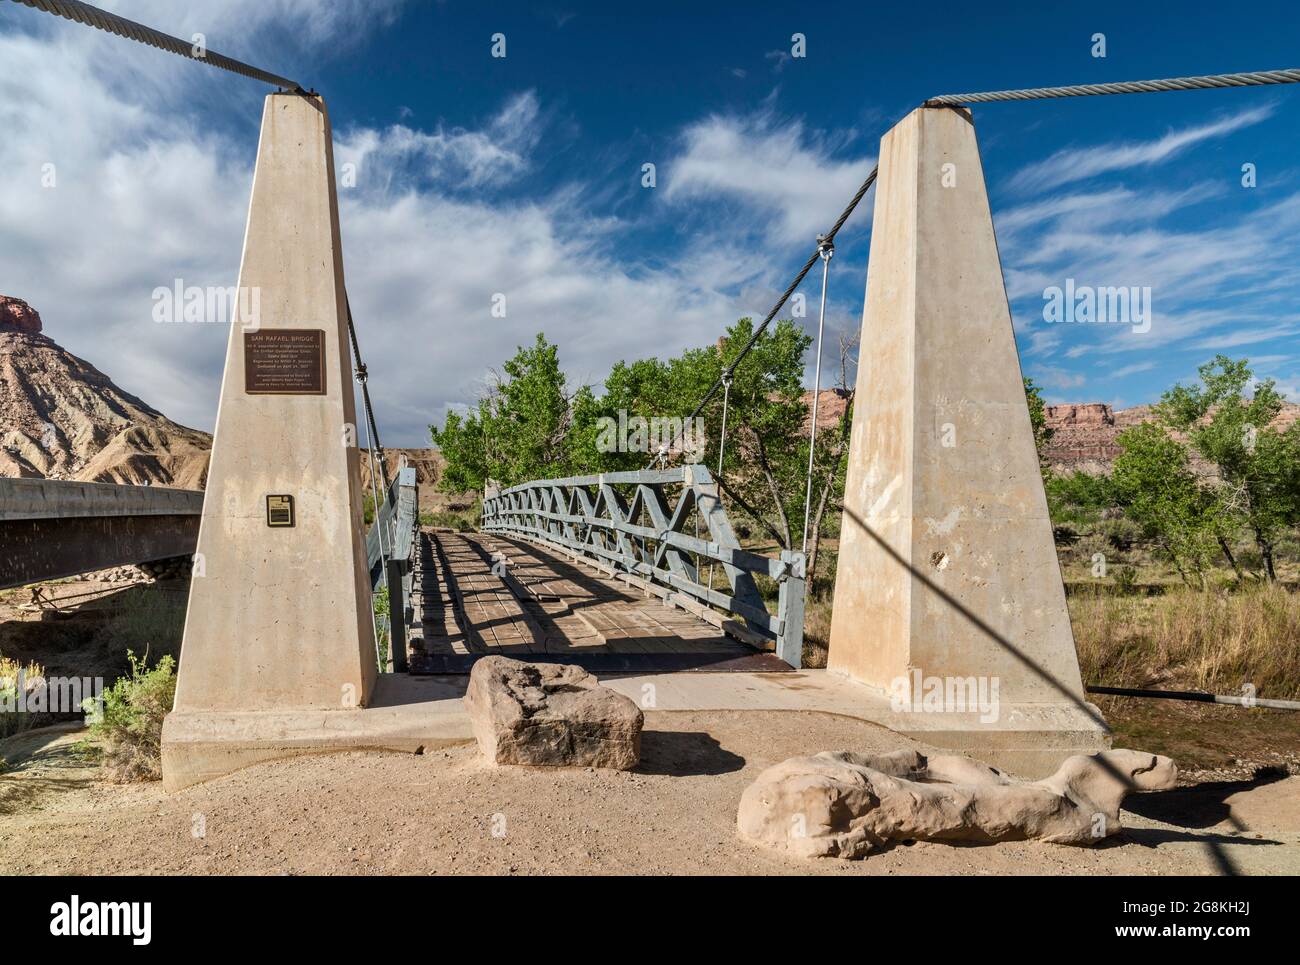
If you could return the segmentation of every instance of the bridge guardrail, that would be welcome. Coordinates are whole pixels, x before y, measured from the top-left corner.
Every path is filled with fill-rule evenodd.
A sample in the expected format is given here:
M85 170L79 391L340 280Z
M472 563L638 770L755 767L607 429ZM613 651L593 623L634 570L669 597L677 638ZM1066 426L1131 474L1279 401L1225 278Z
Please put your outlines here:
M411 602L419 520L416 469L408 467L400 469L386 492L384 501L377 509L373 523L366 535L366 549L373 593L378 592L382 584L388 587L390 644L394 672L406 672L408 628L413 615Z
M717 485L704 465L688 465L672 469L623 472L536 481L484 494L482 529L487 532L533 540L579 556L639 584L722 627L724 614L739 616L751 642L773 644L778 657L797 668L801 662L805 597L805 558L800 551L782 551L778 559L742 549L719 497ZM720 564L727 581L725 591L701 581L700 568L704 561ZM778 582L776 611L771 613L753 577L758 573ZM708 539L683 532L701 516L708 528Z

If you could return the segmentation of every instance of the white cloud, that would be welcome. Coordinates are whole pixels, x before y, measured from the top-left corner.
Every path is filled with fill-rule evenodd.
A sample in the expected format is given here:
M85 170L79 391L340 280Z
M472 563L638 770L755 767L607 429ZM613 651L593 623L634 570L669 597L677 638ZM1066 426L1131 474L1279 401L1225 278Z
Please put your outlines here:
M339 163L356 163L359 179L375 183L375 174L364 170L373 160L387 189L393 187L394 178L404 182L403 174L432 179L443 188L481 188L510 181L528 170L527 154L535 144L538 136L539 105L535 92L529 91L512 97L482 131L440 127L430 134L398 123L382 131L366 128L337 135Z
M1106 373L1106 377L1111 378L1123 378L1135 374L1154 369L1157 363L1153 361L1147 361L1124 366Z
M1287 400L1294 403L1300 403L1300 376L1287 381L1278 381L1275 385L1275 390Z
M1294 319L1278 324L1255 327L1230 327L1223 333L1198 340L1193 344L1194 348L1205 350L1220 350L1282 338L1292 339L1300 335L1300 319ZM1267 356L1271 359L1283 359L1287 356Z
M1161 348L1217 349L1287 337L1300 327L1294 312L1296 239L1300 224L1300 193L1277 196L1242 210L1201 204L1223 193L1210 185L1194 184L1176 192L1157 189L1141 192L1123 187L1066 195L1014 207L996 216L1008 295L1017 309L1017 328L1031 353L1055 353L1062 345L1063 329L1042 322L1043 291L1050 286L1063 286L1070 277L1079 285L1151 288L1152 322L1150 331L1139 336L1124 326L1086 326L1069 328L1069 342L1086 342L1098 354L1151 351ZM1179 215L1179 227L1166 227L1165 215Z
M804 243L812 250L817 234L829 228L870 171L875 158L868 156L847 160L833 160L856 135L852 130L835 135L809 131L800 119L779 119L768 111L743 117L713 115L687 128L683 136L684 147L680 156L670 165L663 186L667 200L680 205L702 198L729 198L770 214L774 220L768 233L786 241Z
M1087 380L1084 376L1058 367L1046 366L1036 366L1030 374L1034 379L1046 388L1063 390L1076 388L1085 385Z
M1266 104L1212 122L1168 133L1156 140L1115 143L1086 148L1069 148L1058 151L1049 157L1026 167L1011 179L1017 188L1026 192L1039 191L1102 174L1137 167L1153 165L1173 157L1206 140L1219 137L1265 120L1274 114L1273 104Z
M494 201L488 187L512 184L528 171L547 120L535 93L507 97L499 113L474 127L396 125L379 130L336 123L336 162L360 161L357 186L339 193L349 293L368 364L382 431L388 444L423 445L428 424L475 396L485 375L540 330L561 346L563 363L576 381L597 381L616 359L668 354L711 341L735 317L765 312L791 268L783 240L766 238L757 249L696 236L666 260L620 259L611 239L639 228L588 210L581 180L549 196ZM0 253L0 290L27 299L42 312L49 335L176 420L209 430L213 423L228 330L224 323L160 325L151 321L152 291L179 278L187 285L230 287L237 277L263 86L77 26L38 19L35 31L0 34L0 159ZM772 190L780 223L808 247L856 187L865 165L826 161L837 140L820 136L803 141L798 122L778 132L738 120L739 145L759 146L760 158L748 170ZM165 14L162 5L135 4L124 13L185 36L192 22L208 25L210 46L311 82L282 52L265 56L217 38L243 15L273 34L302 20L306 3L285 0ZM696 167L691 200L769 211L770 198ZM322 42L355 37L357 3L331 7L332 36L313 19ZM56 163L58 187L40 188L41 164ZM507 318L490 317L491 296L507 295ZM690 164L701 161L705 141L685 139ZM675 200L664 217L681 215Z

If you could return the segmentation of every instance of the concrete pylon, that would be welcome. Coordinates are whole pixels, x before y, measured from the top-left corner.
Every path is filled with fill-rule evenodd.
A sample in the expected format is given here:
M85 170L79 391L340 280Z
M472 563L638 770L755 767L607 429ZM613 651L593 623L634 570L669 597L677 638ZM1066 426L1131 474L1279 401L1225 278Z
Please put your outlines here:
M259 714L345 713L366 704L378 672L364 541L354 399L330 125L322 98L297 94L273 94L266 98L239 279L240 293L230 334L185 629L174 713L167 718L164 734L164 777L173 788L269 755L266 735L284 734L283 721L269 732Z
M1085 701L1028 410L973 123L966 109L924 108L913 111L882 138L828 665L891 697L887 726L1022 772L1049 773L1064 756L1105 746L1108 734L1097 710Z

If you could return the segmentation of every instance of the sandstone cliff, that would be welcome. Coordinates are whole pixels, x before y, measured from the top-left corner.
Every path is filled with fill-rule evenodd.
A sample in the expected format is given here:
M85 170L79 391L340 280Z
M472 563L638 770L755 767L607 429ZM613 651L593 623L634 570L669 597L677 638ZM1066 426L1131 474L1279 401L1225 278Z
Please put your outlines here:
M1117 410L1104 403L1046 405L1046 425L1054 433L1046 448L1048 463L1058 472L1082 471L1095 474L1108 471L1121 450L1116 440L1124 429L1152 419L1151 405L1144 405ZM1272 426L1282 431L1300 418L1300 404L1286 403Z

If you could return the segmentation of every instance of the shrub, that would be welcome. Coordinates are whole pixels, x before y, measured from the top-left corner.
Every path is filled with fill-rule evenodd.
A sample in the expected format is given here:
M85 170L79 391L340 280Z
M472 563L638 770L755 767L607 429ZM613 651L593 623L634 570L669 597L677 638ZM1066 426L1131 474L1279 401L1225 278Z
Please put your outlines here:
M1082 564L1092 566L1095 556L1099 554L1109 561L1115 554L1111 546L1104 536L1094 533L1090 533L1077 541L1064 555L1077 561Z
M97 714L93 699L82 705L93 722L90 728L92 735L105 739L104 764L112 779L117 781L156 780L161 778L161 735L163 719L173 706L176 682L176 660L170 655L163 656L152 670L147 667L147 658L138 658L128 650L131 671L117 680L103 695L102 712Z
M1124 551L1130 550L1142 537L1141 527L1132 520L1126 517L1120 517L1101 520L1096 531L1103 534L1110 546L1117 550Z
M473 532L477 529L482 517L481 503L477 501L472 506L437 510L421 510L419 519L421 526L450 529L457 532Z

